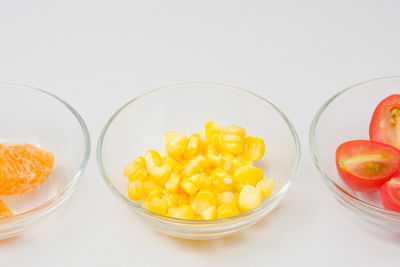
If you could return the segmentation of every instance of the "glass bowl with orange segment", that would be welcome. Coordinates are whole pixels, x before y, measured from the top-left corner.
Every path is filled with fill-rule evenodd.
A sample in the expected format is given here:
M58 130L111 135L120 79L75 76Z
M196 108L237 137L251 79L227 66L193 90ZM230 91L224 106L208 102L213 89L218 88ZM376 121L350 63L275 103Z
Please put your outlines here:
M132 211L156 230L176 237L188 239L211 239L226 236L249 226L259 221L278 205L286 193L297 173L300 157L300 147L296 131L285 115L269 101L248 91L228 85L208 83L181 83L156 89L129 101L113 114L102 130L97 147L97 157L99 170L109 189ZM272 188L272 192L266 192Z
M60 206L73 192L87 164L90 151L90 139L86 125L78 113L68 104L56 96L37 88L13 84L0 84L0 125L1 129L0 138L0 239L9 238L20 234Z

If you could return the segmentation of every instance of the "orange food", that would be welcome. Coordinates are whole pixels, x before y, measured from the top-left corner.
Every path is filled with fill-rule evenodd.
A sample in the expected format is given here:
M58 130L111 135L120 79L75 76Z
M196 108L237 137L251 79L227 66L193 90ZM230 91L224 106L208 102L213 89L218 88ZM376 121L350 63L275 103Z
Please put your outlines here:
M14 145L8 144L0 144L0 195L4 195L21 194L36 187L38 185L44 182L49 176L54 165L54 157L52 153L43 148L41 148L28 144L18 144Z
M8 207L1 199L0 202L0 219L3 219L13 216L13 213Z

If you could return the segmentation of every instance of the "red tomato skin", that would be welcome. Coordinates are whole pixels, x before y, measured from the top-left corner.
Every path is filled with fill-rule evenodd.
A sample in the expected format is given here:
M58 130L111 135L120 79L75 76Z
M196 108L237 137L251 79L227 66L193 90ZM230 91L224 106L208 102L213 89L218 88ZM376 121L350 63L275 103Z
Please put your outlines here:
M381 188L380 192L382 204L384 208L388 210L400 212L400 178L392 178L391 180L384 184ZM393 180L397 180L397 182L393 182ZM396 195L398 196L396 200L395 198L396 198Z
M392 176L400 170L400 151L393 147L389 145L379 143L366 140L354 140L343 143L339 146L336 151L336 165L338 172L344 183L352 189L356 191L366 192L370 192L379 190L383 184L390 180ZM339 161L342 154L346 155L346 154L350 155L351 148L355 148L359 146L366 146L381 147L392 152L397 159L398 159L397 164L392 173L388 174L387 176L380 179L365 179L361 177L356 176L344 169L340 168Z
M370 122L369 131L369 136L371 141L373 141L388 144L396 147L396 141L392 139L395 138L394 137L390 128L391 125L389 120L390 116L391 109L396 106L400 108L400 94L394 94L387 97L379 103L375 109Z

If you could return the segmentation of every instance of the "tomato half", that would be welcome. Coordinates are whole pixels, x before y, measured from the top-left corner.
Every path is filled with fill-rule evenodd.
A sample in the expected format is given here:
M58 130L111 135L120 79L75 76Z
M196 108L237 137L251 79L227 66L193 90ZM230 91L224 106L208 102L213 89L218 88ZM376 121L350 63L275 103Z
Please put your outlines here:
M379 103L374 112L370 123L369 134L371 140L374 141L391 145L399 149L400 149L400 94L395 94L386 98Z
M389 145L379 143L366 140L354 140L341 144L336 151L336 164L338 172L343 181L351 188L358 191L372 191L377 190L395 174L400 168L400 151Z
M384 208L390 210L400 212L400 179L398 176L397 178L393 178L384 184L381 188L381 200Z

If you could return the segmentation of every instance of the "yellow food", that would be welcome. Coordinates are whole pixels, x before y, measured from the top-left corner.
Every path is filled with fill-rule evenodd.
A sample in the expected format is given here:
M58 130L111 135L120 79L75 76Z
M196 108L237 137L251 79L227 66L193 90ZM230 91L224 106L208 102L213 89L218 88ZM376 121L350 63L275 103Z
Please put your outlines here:
M265 152L265 146L264 142L261 138L255 137L251 137L249 136L245 138L245 154L253 161L261 159L264 156Z
M240 214L240 212L236 205L236 204L222 204L218 206L217 211L217 218L219 219L234 216Z
M201 214L201 218L204 220L209 220L216 219L217 214L216 210L216 206L214 205L212 206L211 206L204 210Z
M172 217L180 219L188 219L190 220L195 218L195 215L193 210L190 205L189 205L185 204L187 205L182 205L177 207L172 210L171 217Z
M173 131L165 134L164 139L166 151L169 155L176 157L182 155L185 151L188 145L189 141L188 137L182 133Z
M262 198L265 198L269 196L272 192L275 186L275 182L276 183L274 179L266 179L259 181L256 186L257 189L259 189L262 195Z
M234 176L235 181L242 184L248 184L254 186L256 186L257 182L263 179L264 174L263 173L262 169L252 166L244 166L237 169L236 170Z
M220 146L223 151L235 154L242 154L244 150L244 142L245 132L244 128L243 128L239 126L225 126L221 131L219 135L219 144Z
M128 183L127 188L129 198L136 201L140 200L144 198L146 193L145 190L144 186L141 180L138 180Z
M199 215L205 210L212 206L215 206L217 202L217 198L216 197L211 191L207 190L200 190L196 195L196 196L191 204L193 211L194 209L195 214Z
M247 211L255 208L261 205L261 199L262 199L260 190L253 186L249 185L245 185L241 191L239 195L238 201L238 205L241 211Z
M170 193L177 192L177 191L179 187L180 182L180 178L179 174L175 173L172 173L170 176L169 180L166 182L165 186L165 190Z
M123 171L124 176L128 178L127 190L129 198L134 201L142 201L142 207L158 214L180 219L197 220L210 220L231 217L260 206L263 199L271 195L275 186L275 179L264 179L264 171L254 165L254 161L260 160L265 155L265 145L263 139L256 137L246 136L246 130L239 126L225 126L209 120L205 125L205 129L187 136L183 132L171 131L164 135L165 154L161 155L156 150L150 150L145 153L144 157L140 156L127 165Z

